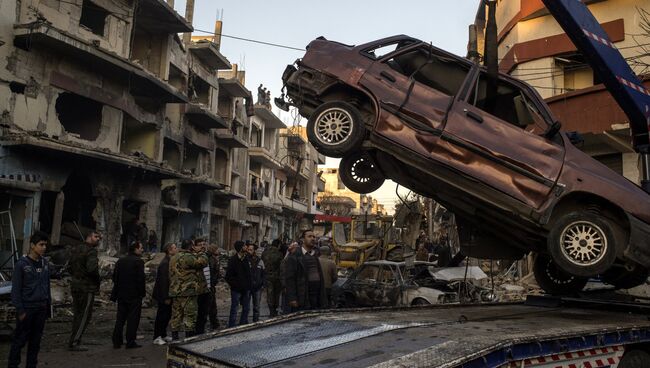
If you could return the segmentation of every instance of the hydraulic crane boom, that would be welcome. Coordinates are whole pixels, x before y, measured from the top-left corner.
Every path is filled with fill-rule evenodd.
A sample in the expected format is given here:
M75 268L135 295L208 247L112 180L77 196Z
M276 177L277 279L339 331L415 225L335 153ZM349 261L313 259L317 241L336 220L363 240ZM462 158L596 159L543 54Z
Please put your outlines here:
M594 71L629 118L634 149L643 152L643 148L650 144L649 136L650 112L650 92L646 89L598 22L584 3L578 0L542 0L549 11L554 17L574 44L583 55Z

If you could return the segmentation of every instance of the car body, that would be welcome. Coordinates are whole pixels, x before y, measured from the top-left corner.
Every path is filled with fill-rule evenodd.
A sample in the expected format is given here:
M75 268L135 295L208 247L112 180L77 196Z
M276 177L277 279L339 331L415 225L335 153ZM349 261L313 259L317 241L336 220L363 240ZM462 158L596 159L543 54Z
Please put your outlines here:
M485 67L403 34L354 47L320 38L311 42L303 58L287 68L283 76L288 101L275 101L281 107L295 106L309 121L307 129L310 142L320 153L341 158L340 175L346 186L359 192L374 191L386 179L390 179L440 203L457 215L461 246L466 256L495 259L517 259L530 251L550 257L566 278L579 278L585 282L587 277L602 275L611 283L629 284L632 278L642 283L650 265L650 196L636 185L574 147L543 100L530 85L502 73L497 81L488 77Z
M339 306L350 307L404 306L453 303L459 301L457 283L462 282L470 285L469 289L474 290L471 302L492 301L483 288L475 286L470 282L488 277L477 266L467 267L436 268L436 263L416 261L409 265L405 262L397 262L381 260L366 262L360 266L348 277L336 282L333 288L333 298Z

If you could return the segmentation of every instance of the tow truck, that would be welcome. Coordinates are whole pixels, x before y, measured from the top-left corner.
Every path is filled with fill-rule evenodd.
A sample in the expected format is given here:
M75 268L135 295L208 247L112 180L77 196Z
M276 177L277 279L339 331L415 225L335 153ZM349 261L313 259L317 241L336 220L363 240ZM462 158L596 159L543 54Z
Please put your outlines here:
M381 308L302 312L192 338L168 347L168 367L424 367L447 368L580 368L602 367L615 368L650 368L650 304L645 300L622 296L611 291L578 293L576 297L528 296L524 303L431 306L404 308ZM650 192L650 170L648 128L650 124L650 94L644 87L583 2L576 0L543 0L547 8L591 65L629 118L634 148L640 154L642 165L642 188ZM487 43L495 42L494 9L497 1L488 1L488 20ZM496 54L486 51L487 58L496 60ZM487 67L496 73L495 62Z

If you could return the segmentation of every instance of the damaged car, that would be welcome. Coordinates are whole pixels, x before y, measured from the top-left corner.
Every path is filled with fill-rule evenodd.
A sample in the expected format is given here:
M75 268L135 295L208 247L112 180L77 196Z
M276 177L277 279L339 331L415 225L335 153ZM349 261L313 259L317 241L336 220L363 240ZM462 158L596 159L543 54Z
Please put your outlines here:
M344 185L355 192L367 193L378 189L388 178L426 197L432 198L457 215L462 253L467 256L489 259L519 259L530 251L541 255L536 274L549 292L574 292L583 288L589 277L599 276L616 287L629 287L646 281L650 265L650 196L639 187L574 147L541 97L530 85L504 74L491 78L484 67L413 38L402 35L353 46L318 38L310 43L304 57L286 69L283 75L286 98L275 99L280 108L296 107L302 116L308 118L307 130L309 141L321 154L341 158L339 172Z
M338 307L346 307L408 306L452 303L459 302L459 290L463 291L464 302L478 302L493 301L493 297L488 290L474 284L478 280L484 279L488 276L478 267L460 267L436 268L435 263L417 261L410 265L405 262L396 262L382 260L366 262L358 268L347 278L341 279L333 286L332 297Z

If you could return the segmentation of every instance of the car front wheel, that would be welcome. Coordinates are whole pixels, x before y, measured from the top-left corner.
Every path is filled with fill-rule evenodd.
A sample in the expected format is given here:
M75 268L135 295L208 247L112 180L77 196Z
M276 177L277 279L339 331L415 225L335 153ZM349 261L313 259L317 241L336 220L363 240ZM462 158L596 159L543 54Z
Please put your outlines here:
M366 152L355 152L345 156L341 161L339 165L339 174L342 181L345 186L354 192L362 194L370 193L380 188L383 184L385 180L374 163L371 157Z
M339 158L359 147L365 136L365 127L359 111L355 106L346 102L338 101L332 101L320 105L311 115L308 121L307 128L308 139L313 146L321 153L327 156L332 157Z
M611 267L616 259L616 250L617 244L616 232L621 231L615 223L598 213L590 211L577 211L562 215L552 226L548 239L548 249L555 263L563 270L573 275L584 277L592 277L603 273Z

